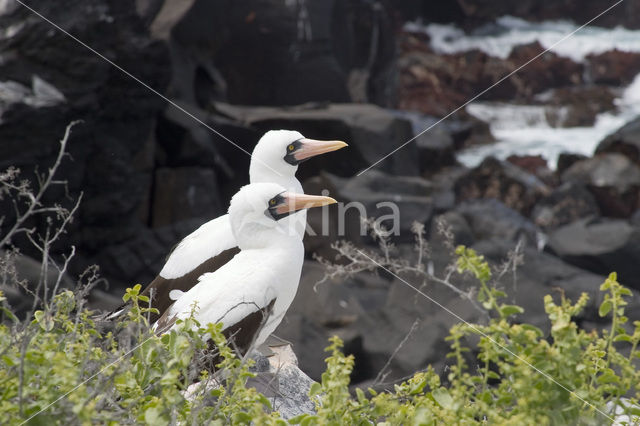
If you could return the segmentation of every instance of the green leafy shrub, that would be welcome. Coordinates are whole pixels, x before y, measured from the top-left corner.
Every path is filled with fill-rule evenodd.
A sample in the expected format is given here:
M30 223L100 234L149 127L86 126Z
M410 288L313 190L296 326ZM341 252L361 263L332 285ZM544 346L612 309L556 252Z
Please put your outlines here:
M632 417L640 415L637 405L640 373L634 364L639 357L640 322L636 321L633 329L626 327L625 298L631 294L611 274L600 289L606 293L599 314L612 316L612 329L601 333L584 331L572 320L588 303L585 294L574 304L563 298L556 304L549 295L543 300L551 325L549 339L535 326L513 323L510 316L521 312L521 308L500 303L505 294L487 285L491 273L483 258L472 250L463 247L457 249L459 270L470 272L479 280L478 300L493 314L486 325L459 323L452 327L449 338L452 362L445 382L430 368L384 392L349 388L349 376L355 360L341 352L341 340L332 338L325 373L309 392L318 405L316 415L303 414L286 422L271 410L268 399L246 385L251 362L238 358L226 343L219 325L201 326L191 319L182 322L179 328L159 337L149 331L145 296L139 296L140 284L128 290L123 298L131 304L130 312L116 323L113 330L104 332L72 292L65 290L56 295L46 309L36 311L29 323L18 321L0 295L5 321L0 327L0 424L98 424L303 424L475 424L601 424L613 421L615 405ZM191 383L211 381L204 368L211 359L203 335L209 335L218 347L225 380L217 387ZM469 368L470 353L475 351L479 368Z
M353 357L340 353L341 341L335 337L328 349L331 353L321 383L312 387L311 394L323 396L316 415L303 415L293 420L303 425L320 424L411 424L418 425L487 423L492 424L538 424L542 425L589 424L605 424L614 422L614 408L618 407L617 414L625 414L640 423L640 409L638 405L640 373L636 366L640 353L637 348L640 337L640 321L635 321L632 333L622 326L628 321L624 314L625 298L632 293L617 282L615 273L611 274L601 287L606 293L600 308L600 316L612 315L612 328L602 333L583 331L572 319L587 305L588 297L584 293L574 305L563 297L557 305L549 295L544 298L545 309L551 323L550 339L545 338L543 331L529 324L510 323L510 316L523 312L521 307L499 303L506 294L487 285L491 275L489 265L474 250L459 246L456 251L458 271L471 273L481 282L477 300L494 315L487 325L459 323L452 327L449 338L452 350L449 356L453 359L446 386L432 369L418 373L388 392L363 391L357 388L355 398L349 394L347 377L353 366ZM469 368L466 355L474 349L480 368L473 370ZM465 338L476 337L477 344L472 348L465 345ZM624 356L617 347L624 343L628 352Z
M563 297L557 303L548 295L543 302L551 324L549 335L532 325L514 323L513 316L524 311L519 306L503 303L505 293L489 285L493 274L485 259L470 248L455 248L455 268L476 278L479 285L465 292L450 283L451 272L440 278L432 274L424 260L428 257L423 225L415 224L417 263L391 258L392 245L379 228L372 234L383 254L367 253L345 242L335 247L347 263L326 266L330 277L384 268L394 274L408 273L443 284L489 314L486 324L457 323L449 333L451 366L444 380L430 368L385 391L350 389L349 378L355 360L341 352L342 342L333 337L321 382L311 386L310 395L316 403L316 412L284 421L271 407L269 400L247 384L252 360L238 357L226 343L219 324L200 325L193 318L178 322L177 328L161 336L153 335L148 323L148 299L140 294L140 284L128 290L122 299L130 305L128 312L112 322L100 320L86 306L84 298L97 276L90 270L80 281L77 293L59 287L75 250L73 246L62 262L49 252L72 218L80 199L69 208L43 205L48 187L66 184L53 178L61 162L72 125L68 127L53 166L39 177L36 191L12 168L0 174L0 198L12 198L17 215L7 234L0 236L0 248L10 248L0 259L0 283L21 288L33 298L33 307L21 321L0 290L0 424L65 424L151 424L240 424L273 425L409 424L418 425L453 424L607 424L616 420L640 422L639 396L640 320L630 325L624 310L631 292L619 284L614 273L600 287L605 294L598 313L611 318L611 327L601 332L581 330L573 319L584 309L589 298L584 293L575 304ZM34 290L18 279L13 261L19 253L10 246L13 236L23 233L41 254L44 274ZM43 235L23 225L36 217L48 225ZM49 289L46 272L49 267L58 274ZM214 378L207 373L216 362L219 372ZM518 249L509 265L515 269L519 259ZM218 352L212 353L205 335L214 342Z
M268 400L253 389L245 387L251 361L242 362L226 344L220 325L201 326L191 319L182 322L178 329L161 336L152 334L144 316L149 309L140 306L149 299L139 295L140 284L125 293L124 299L132 303L131 311L116 323L114 332L100 333L90 311L75 309L79 302L71 291L63 291L54 297L48 309L35 312L33 320L22 324L11 314L12 323L0 326L0 424L63 424L71 421L84 424L104 423L108 424L145 423L154 425L175 423L200 424L211 422L235 422L255 418L272 419ZM189 389L190 398L186 398L186 390L195 379L205 380L207 375L199 370L206 362L206 333L218 346L222 361L220 366L230 373L223 386L207 391L204 385ZM10 312L7 306L2 306L5 313Z

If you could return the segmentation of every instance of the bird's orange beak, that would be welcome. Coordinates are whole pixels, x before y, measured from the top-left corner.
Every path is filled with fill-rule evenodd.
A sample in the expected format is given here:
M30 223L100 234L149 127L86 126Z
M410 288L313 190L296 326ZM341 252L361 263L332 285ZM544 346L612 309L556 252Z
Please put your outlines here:
M284 201L277 206L275 208L276 213L280 215L286 215L302 209L307 209L315 207L319 207L336 203L338 202L331 197L300 194L288 192L285 192L280 195L283 197Z
M337 150L349 146L345 142L337 140L325 141L304 138L299 141L301 145L299 149L293 154L294 158L298 161L302 161L318 155Z

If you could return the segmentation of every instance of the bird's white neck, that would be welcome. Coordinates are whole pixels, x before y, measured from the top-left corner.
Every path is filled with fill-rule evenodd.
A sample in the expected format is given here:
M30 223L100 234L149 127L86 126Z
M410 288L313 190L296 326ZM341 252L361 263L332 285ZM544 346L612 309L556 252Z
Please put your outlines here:
M292 245L301 244L301 238L297 233L289 231L288 225L283 219L272 226L266 226L260 222L251 221L235 224L234 234L240 250L263 249L275 249Z
M276 168L270 168L265 164L255 159L251 160L250 171L249 170L250 183L260 183L262 182L279 184L289 191L301 191L302 187L295 175L297 167L292 166L285 164L286 169L279 170Z

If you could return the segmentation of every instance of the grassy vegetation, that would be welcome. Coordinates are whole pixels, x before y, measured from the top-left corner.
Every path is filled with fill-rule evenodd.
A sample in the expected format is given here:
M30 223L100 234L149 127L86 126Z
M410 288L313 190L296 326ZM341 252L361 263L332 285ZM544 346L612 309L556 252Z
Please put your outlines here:
M0 424L134 424L287 424L427 424L601 424L613 421L612 406L623 407L629 415L640 415L637 405L640 372L633 364L639 358L640 322L635 321L633 331L625 327L624 309L629 291L619 284L614 273L601 285L605 295L599 314L611 316L613 327L600 333L581 330L572 319L588 302L585 294L574 304L564 298L557 304L548 296L543 300L551 324L550 337L533 325L512 323L509 318L521 309L499 303L502 293L485 285L489 272L483 259L470 249L459 248L458 268L473 272L483 289L478 296L494 315L487 325L457 323L449 335L452 362L445 382L431 369L418 373L389 392L349 391L349 376L353 366L353 357L343 355L339 338L332 338L323 380L309 389L317 402L317 414L282 420L277 412L272 412L268 399L246 385L252 360L240 360L227 345L218 325L200 325L191 320L184 321L179 329L158 337L150 332L145 318L147 298L139 295L140 285L128 290L124 298L132 304L127 316L119 319L112 331L101 330L83 303L68 289L55 295L46 309L36 311L28 321L19 321L0 295L4 322L0 331ZM216 389L190 384L207 377L206 366L213 360L203 336L209 334L219 347L225 378ZM467 352L477 353L477 367L469 368ZM470 347L463 342L477 342Z
M614 273L600 286L605 295L598 314L611 319L611 327L601 331L583 331L574 320L589 302L586 293L573 303L562 296L558 302L546 295L543 302L551 325L548 331L513 319L523 308L503 302L506 294L491 285L492 270L482 256L467 247L455 248L455 270L470 275L478 282L473 291L459 292L460 296L474 299L475 306L488 314L482 324L458 323L451 328L448 338L450 363L446 377L441 377L429 368L386 391L349 389L354 359L341 353L342 342L337 338L331 339L323 379L308 390L316 406L316 413L285 420L271 407L269 399L247 385L252 359L238 357L226 342L219 324L199 324L192 319L179 322L177 328L159 337L149 330L147 298L139 294L141 285L128 289L123 298L130 306L126 314L113 321L102 320L86 307L86 293L97 278L93 268L79 278L76 292L60 285L75 251L72 247L62 260L51 255L50 248L71 220L79 202L68 209L41 204L48 186L61 184L52 178L62 159L69 128L54 166L37 180L41 183L35 192L26 181L18 181L19 171L13 168L0 176L0 199L7 196L14 201L15 222L0 240L0 246L9 248L0 259L0 285L19 288L33 298L33 308L20 318L0 291L0 424L64 425L119 424L300 424L304 425L395 424L431 425L442 424L605 424L624 419L639 421L640 349L640 320L630 325L624 310L631 292L619 284ZM328 272L335 275L376 269L383 264L395 273L420 273L453 289L449 274L438 280L423 263L423 227L416 228L419 258L416 265L391 261L388 243L380 239L383 256L371 257L347 245L340 246L343 256L351 262ZM42 276L35 289L19 279L15 268L16 250L10 247L13 236L25 234L42 255ZM43 234L23 225L35 216L42 216L47 226ZM217 364L216 386L212 386L209 372ZM218 350L212 354L206 336L216 344ZM59 277L48 283L51 270Z

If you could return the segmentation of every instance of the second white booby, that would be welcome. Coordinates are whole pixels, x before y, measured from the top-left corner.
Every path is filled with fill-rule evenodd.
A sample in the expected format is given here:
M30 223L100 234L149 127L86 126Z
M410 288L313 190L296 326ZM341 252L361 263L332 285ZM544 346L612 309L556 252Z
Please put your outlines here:
M154 325L155 332L161 333L171 329L177 320L189 317L195 304L195 319L203 324L223 322L223 331L227 337L233 339L233 345L245 354L251 345L260 345L278 325L293 300L297 290L304 258L304 249L301 236L289 232L282 220L294 212L304 209L332 204L336 201L329 197L305 195L286 191L284 187L270 182L246 185L232 198L229 210L229 216L232 232L241 252L214 272L206 273L199 278L197 284L187 292L173 291L171 296L176 299Z

